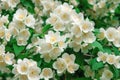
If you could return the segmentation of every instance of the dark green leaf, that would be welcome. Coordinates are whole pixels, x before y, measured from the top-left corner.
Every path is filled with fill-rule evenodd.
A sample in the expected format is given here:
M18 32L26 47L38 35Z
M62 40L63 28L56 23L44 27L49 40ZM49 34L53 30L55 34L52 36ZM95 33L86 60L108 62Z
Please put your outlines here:
M119 55L120 53L120 51L118 50L119 49L113 46L113 48L112 49L115 54L115 55Z
M93 70L97 70L103 67L104 66L103 62L97 62L97 60L96 59L92 59L90 62L92 69Z
M104 52L103 46L97 41L96 41L92 43L92 46L98 48L99 50Z
M13 48L16 56L18 56L25 48L25 46L18 46L17 44L13 44Z
M31 0L20 0L22 4L31 14L35 13L34 8L35 7Z

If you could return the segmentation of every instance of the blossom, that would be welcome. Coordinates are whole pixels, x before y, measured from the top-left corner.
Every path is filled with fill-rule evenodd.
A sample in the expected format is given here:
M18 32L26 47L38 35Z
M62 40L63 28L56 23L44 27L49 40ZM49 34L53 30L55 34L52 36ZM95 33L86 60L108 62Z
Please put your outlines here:
M115 61L114 66L119 69L120 67L120 56L116 56L116 57Z
M89 33L85 33L81 36L83 37L83 41L86 43L93 43L96 39L95 35L91 32L87 32Z
M28 74L27 75L29 80L39 80L40 79L40 75L39 75L41 71L41 69L36 66L30 66L28 70Z
M87 65L84 66L85 72L84 73L85 77L92 77L92 79L95 75L95 72L91 70L93 69L89 68L91 67Z
M107 53L99 52L98 51L98 56L97 60L98 62L103 61L103 63L105 63L107 59L108 55Z
M60 56L62 51L61 50L60 48L53 48L50 52L49 54L52 60L53 59L54 60L55 59L59 56Z
M74 36L75 34L75 37L80 37L82 35L82 31L80 27L80 25L73 25L72 29L71 27L71 32Z
M106 69L103 71L101 78L100 76L100 80L111 80L113 78L113 74L110 70Z
M14 15L14 20L22 21L26 18L27 14L27 10L25 9L18 9Z
M53 44L57 42L58 42L60 35L60 33L58 32L55 33L51 31L50 32L49 30L48 35L45 35L45 39L47 43Z
M76 72L79 68L79 65L74 63L69 63L67 66L67 71L70 73L75 73L75 70Z
M27 25L29 27L34 29L35 21L35 17L34 19L33 15L29 14L25 19L25 25Z
M4 60L6 64L11 65L13 64L14 56L14 54L12 53L7 52L4 56Z
M94 24L95 26L94 22L90 21L89 20L88 18L82 22L81 23L82 26L80 27L83 32L86 33L87 33L94 30Z
M8 3L8 4L11 8L15 8L16 7L19 2L20 4L20 0L9 0Z
M106 61L106 62L110 64L114 64L116 59L116 56L114 55L108 55Z
M65 60L66 64L73 63L74 62L76 57L75 56L74 54L69 55L68 53L64 53L62 56L63 59Z
M64 60L65 59L59 58L58 57L57 62L56 60L53 64L53 68L56 69L58 74L61 74L66 70L67 66L67 65Z
M28 69L29 69L27 64L24 62L20 60L18 60L17 70L18 72L19 73L24 75L28 73Z
M97 35L100 40L103 40L105 37L105 32L104 28L100 28L100 33Z
M116 33L117 35L117 30L114 28L111 27L106 30L106 34L105 34L108 41L114 41L115 39Z
M40 77L46 79L44 80L48 80L53 77L53 72L51 68L44 68L41 73Z

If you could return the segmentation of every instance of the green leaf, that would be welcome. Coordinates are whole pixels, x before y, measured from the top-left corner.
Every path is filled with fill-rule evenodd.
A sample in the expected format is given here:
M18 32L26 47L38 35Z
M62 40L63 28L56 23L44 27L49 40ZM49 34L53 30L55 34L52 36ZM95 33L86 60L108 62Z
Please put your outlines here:
M90 62L90 64L92 68L92 70L97 70L103 67L104 66L103 62L97 62L96 57L94 60L93 58Z
M114 69L114 75L117 79L119 76L119 70L115 68Z
M75 53L76 57L76 63L79 64L80 69L83 70L84 66L84 58L83 54L79 53Z
M109 54L111 54L112 53L111 48L107 47L104 47L104 51L108 53Z
M44 26L42 30L42 34L41 32L40 37L44 37L44 35L52 26L49 24L48 24Z
M93 47L97 47L99 50L104 52L103 46L97 41L93 42L92 45Z
M80 11L80 9L76 7L75 10L78 14Z
M35 13L34 8L35 7L31 0L20 0L23 6L32 14L34 14Z
M100 32L100 30L98 29L94 29L95 36L96 34L97 36Z
M43 33L47 32L51 27L51 25L49 24L47 25L45 25L42 30Z
M25 46L18 46L17 44L13 44L13 48L16 56L18 56L25 48Z
M112 49L115 54L115 55L119 55L120 53L120 51L118 50L119 49L113 46L113 48Z

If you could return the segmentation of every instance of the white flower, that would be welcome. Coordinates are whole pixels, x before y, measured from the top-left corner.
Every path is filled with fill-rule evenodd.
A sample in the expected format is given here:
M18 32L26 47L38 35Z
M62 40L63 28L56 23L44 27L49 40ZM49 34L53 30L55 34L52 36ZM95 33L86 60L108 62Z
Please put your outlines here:
M13 26L18 29L21 30L21 29L25 29L25 25L23 21L20 21L16 20L12 22L12 26ZM11 24L11 23L10 22L10 24Z
M25 39L23 38L25 37L18 37L20 36L16 37L17 43L19 46L26 45L27 44L27 40Z
M29 33L28 29L22 29L19 33L16 38L18 46L19 45L26 45L27 44L27 40L28 40L30 36L30 31Z
M76 14L78 13L74 12L73 12L71 16L72 21L76 24L79 25L81 25L81 21L85 20L84 19L84 17L83 13Z
M75 56L74 54L69 55L68 53L64 53L62 56L63 59L65 60L66 64L73 63L74 62L76 57Z
M96 0L88 0L88 3L92 5L96 4Z
M96 39L95 35L91 32L87 32L89 33L84 33L82 36L84 42L87 43L93 43Z
M26 18L27 14L27 10L25 9L18 9L14 15L14 20L17 20L22 21Z
M100 76L100 80L111 80L113 78L113 74L110 70L106 69L104 69L104 71L101 77Z
M4 28L0 28L0 38L4 38L5 34L5 29Z
M41 58L44 58L44 61L48 63L51 61L51 57L49 53L45 53L41 55Z
M106 0L104 0L100 1L97 5L100 7L98 8L102 8L105 7L106 3Z
M44 68L41 73L40 77L46 79L44 80L48 80L53 77L53 72L51 68Z
M41 47L40 52L41 54L50 52L53 48L52 44L48 43L46 43L44 39L41 39L40 41L40 45Z
M70 18L70 13L69 13L66 11L62 11L59 15L61 20L63 20L65 22L69 22Z
M116 34L115 40L113 42L114 46L119 47L120 47L120 38L119 34L120 33Z
M11 31L9 29L5 29L5 39L8 41L10 41L10 39L12 35L11 36Z
M4 26L4 22L0 19L0 28Z
M79 68L79 65L74 63L69 63L67 66L67 71L70 73L75 73L75 70L76 72Z
M17 34L18 36L19 31L16 27L16 24L13 22L11 22L8 27L9 31L10 29L11 35L13 35L14 38Z
M19 32L18 36L21 37L22 37L26 40L28 40L30 36L30 33L28 29L23 29Z
M12 53L7 52L4 56L4 60L6 64L11 65L13 64L14 56L14 54Z
M78 37L74 37L71 39L75 42L77 43L75 44L80 44L81 46L82 39L83 41L82 36Z
M31 66L30 68L29 66L28 73L27 75L29 80L39 80L40 79L40 75L41 69L39 67L35 66Z
M65 62L62 58L58 58L57 61L56 60L53 64L53 68L56 69L58 74L62 74L66 69L67 68L67 64Z
M97 60L98 62L103 61L103 63L105 63L108 55L107 53L99 52L98 51L98 56Z
M1 53L0 55L0 62L3 62L4 61L4 57Z
M25 25L27 25L29 27L34 29L35 21L35 17L34 19L33 15L29 14L25 19Z
M92 50L92 46L86 43L85 43L81 45L81 52L84 53L88 53L91 48Z
M32 60L33 59L30 59L24 58L23 61L24 62L29 66L37 66L37 62Z
M64 22L63 24L62 20L58 19L55 23L53 27L54 30L57 31L64 31L65 29Z
M28 79L27 75L19 75L19 80L28 80Z
M116 56L114 55L108 55L106 61L106 62L110 64L114 64L116 60Z
M95 75L95 72L91 70L93 69L90 68L90 66L86 65L84 67L85 72L84 73L85 77L92 77L92 79Z
M108 41L114 41L117 33L117 30L114 28L111 27L107 29L106 32L106 37Z
M52 13L50 15L50 19L49 17L46 21L46 23L50 24L55 25L55 24L59 18L58 17L56 14Z
M84 33L87 33L94 30L94 24L95 26L94 22L90 21L89 21L88 17L86 20L81 22L81 26L82 24L81 29Z
M2 53L2 56L5 52L5 45L0 45L0 56Z
M45 34L45 39L47 43L53 44L59 41L60 33L58 32L55 33L51 31L50 30L46 36Z
M55 59L59 56L61 55L61 49L59 48L53 48L49 53L50 57L54 60Z
M47 0L49 1L41 1L42 4L45 11L47 11L53 9L55 6L55 2L51 0Z
M0 70L2 71L6 70L6 68L7 64L3 61L4 62L0 62Z
M22 75L28 74L28 70L29 66L24 62L22 60L18 60L17 70L19 74L24 74Z
M81 45L76 43L77 42L72 41L69 45L70 48L74 48L72 49L76 52L80 52L79 51L81 47Z
M61 52L65 50L62 49L65 49L67 47L67 43L66 43L63 41L59 41L58 44L58 46L61 50Z
M100 34L97 35L97 37L101 40L103 40L105 37L105 30L102 28L100 28Z
M120 56L116 56L116 59L114 65L116 68L120 69Z
M80 3L75 0L70 0L70 3L75 6L76 6Z
M12 8L16 7L16 5L21 1L19 0L8 0L8 5Z
M2 17L0 19L1 22L5 23L9 23L8 17L9 15L4 16L3 14Z
M72 29L71 27L71 32L74 36L75 34L75 37L80 37L82 35L82 31L79 25L73 25Z

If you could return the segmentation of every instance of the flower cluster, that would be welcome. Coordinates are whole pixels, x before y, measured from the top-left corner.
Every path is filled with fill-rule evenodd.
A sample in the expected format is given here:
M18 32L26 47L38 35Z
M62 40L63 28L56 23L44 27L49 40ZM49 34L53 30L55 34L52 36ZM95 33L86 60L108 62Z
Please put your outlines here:
M96 13L97 16L105 16L107 13L108 12L114 13L115 11L115 10L119 4L120 2L119 0L113 0L115 1L111 0L112 1L106 0L88 0L88 3L92 5L93 5L93 9ZM104 13L102 12L105 11ZM107 6L108 5L110 6ZM102 15L102 13L103 13L103 14Z
M114 54L110 54L101 52L98 52L98 56L97 60L98 62L102 61L103 63L107 63L111 65L113 65L117 68L119 69L120 67L120 61L119 63L120 56L115 56Z
M78 70L79 66L78 64L74 63L75 59L75 55L73 54L69 55L68 53L64 53L62 56L62 58L58 58L57 61L56 60L53 64L53 68L56 69L58 74L61 74L65 72L66 70L70 73L75 73L76 70Z
M41 70L38 66L37 68L37 63L35 61L27 59L27 58L22 59L24 60L19 59L17 62L17 64L14 64L14 68L12 72L15 74L15 79L19 78L21 80L39 80L40 78L40 76L39 75Z
M100 78L100 80L111 80L113 77L113 73L108 69L104 68L102 75Z
M120 31L120 27L116 28L110 27L106 30L102 28L100 30L100 34L99 32L98 37L101 41L102 40L105 38L110 42L111 42L115 45L113 46L120 47L120 36L119 35Z
M1 70L4 74L4 72L8 72L9 74L9 68L7 68L7 65L13 65L14 63L14 54L12 53L8 53L10 52L5 53L5 46L4 45L0 45L0 72Z
M120 10L119 12L120 5L119 7L120 0L0 0L0 80L52 80L50 79L57 80L72 80L70 79L79 80L116 80L120 78L119 74L120 64L120 38L119 34L120 34L119 20Z

